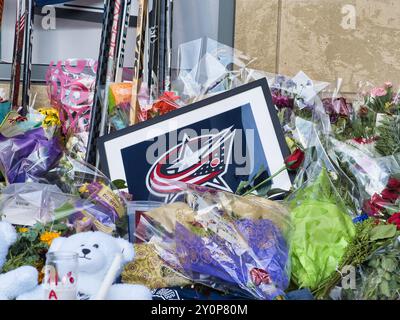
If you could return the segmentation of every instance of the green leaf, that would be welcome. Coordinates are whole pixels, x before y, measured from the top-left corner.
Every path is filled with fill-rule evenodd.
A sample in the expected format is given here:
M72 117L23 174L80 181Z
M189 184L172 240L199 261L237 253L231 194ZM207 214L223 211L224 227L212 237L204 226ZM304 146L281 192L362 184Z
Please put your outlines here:
M397 264L395 260L388 258L383 258L382 263L382 268L389 272L394 272L396 270Z
M385 280L389 281L393 278L392 277L390 272L385 272L384 276Z
M57 207L54 211L54 220L57 221L58 221L67 217L76 212L77 210L76 208L71 202L67 201L58 208ZM53 228L56 229L56 227L57 226L53 225ZM58 222L57 225L60 225Z
M241 181L236 191L236 194L240 195L244 193L249 186L249 183L246 181Z
M376 259L372 259L368 262L368 266L372 267L373 268L377 268L379 264L377 260Z
M121 179L116 179L118 180L115 180L111 183L118 189L124 189L128 188L125 181Z
M395 236L396 234L396 226L392 224L388 224L390 225L379 225L370 230L370 240L373 241L381 240L391 238Z
M257 194L257 196L261 197L265 197L267 195L271 188L271 184L268 183L266 184L265 185L261 187L256 190Z
M391 296L389 285L389 283L385 280L386 281L382 281L379 286L381 292L384 296L389 297Z

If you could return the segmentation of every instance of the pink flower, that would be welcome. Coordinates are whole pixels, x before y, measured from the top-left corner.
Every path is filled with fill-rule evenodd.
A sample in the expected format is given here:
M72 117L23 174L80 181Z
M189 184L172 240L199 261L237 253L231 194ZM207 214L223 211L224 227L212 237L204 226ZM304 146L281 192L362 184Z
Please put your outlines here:
M276 106L279 109L286 108L290 108L291 106L291 99L290 101L289 97L285 96L278 94L280 95L274 95L272 96L273 102Z
M385 84L384 85L386 89L392 88L393 86L392 82L385 82Z
M381 87L376 87L371 90L371 95L374 99L376 97L381 97L386 95L387 93L386 89Z

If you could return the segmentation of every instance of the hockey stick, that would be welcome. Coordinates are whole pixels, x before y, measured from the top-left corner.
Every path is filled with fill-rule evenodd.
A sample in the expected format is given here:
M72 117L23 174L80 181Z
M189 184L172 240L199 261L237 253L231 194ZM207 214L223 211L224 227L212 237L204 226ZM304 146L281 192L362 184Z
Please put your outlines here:
M103 19L103 23L99 53L98 63L94 96L94 99L90 117L89 132L87 148L86 152L85 161L93 165L96 165L97 151L96 145L98 134L99 126L101 119L101 111L99 110L102 97L102 91L101 89L105 81L106 73L106 61L108 53L107 46L109 34L109 27L111 22L111 18L112 0L105 0L105 5Z
M2 23L2 19L4 7L4 0L0 0L0 51L1 49L1 35Z
M16 17L15 31L14 42L14 52L13 56L11 77L10 90L10 95L11 105L14 111L19 109L18 103L21 72L21 66L23 50L24 35L25 23L25 14L23 8L23 0L17 0Z
M132 91L131 105L129 117L129 124L131 125L135 124L138 120L138 116L140 107L138 97L141 87L143 72L143 64L145 52L145 43L147 24L147 18L148 0L139 0L138 20L137 24L136 33L136 38L135 59L133 68Z
M149 29L150 36L149 37L149 55L148 74L147 85L148 83L149 92L151 96L158 96L159 91L158 88L158 59L159 55L158 50L160 26L160 0L153 0L153 7Z
M138 98L138 95L141 87L143 70L143 65L145 50L145 38L147 26L147 18L148 0L139 0L139 4L138 21L136 32L136 40L135 59L133 69L132 91L131 106L129 116L129 121L130 125L134 124L138 121L138 117L140 106Z
M166 49L166 24L167 0L160 0L160 18L159 29L160 27L159 35L158 48L159 46L158 55L158 73L157 71L158 79L158 83L159 93L165 92L165 63L166 57L165 53Z
M34 7L33 0L25 0L25 4L26 10L25 18L26 24L25 30L24 59L24 70L23 79L22 100L22 104L21 115L25 116L28 112L29 105L30 101L30 86L31 78L32 56L32 39L34 16Z
M106 75L106 81L104 94L102 102L103 102L101 117L101 121L100 125L99 136L103 136L105 132L107 118L108 108L108 99L109 87L111 82L115 80L115 76L116 68L115 64L117 56L117 49L118 35L120 23L122 19L122 13L123 13L121 0L114 0L114 7L112 15L113 19L111 31L111 37L109 47L107 64Z
M166 54L165 77L165 83L164 87L165 91L170 91L171 89L172 64L172 42L173 20L173 0L167 0L166 24Z
M129 27L130 16L131 4L132 0L127 0L125 1L124 12L124 16L121 25L122 27L119 46L118 51L119 52L117 64L117 69L115 77L115 81L118 82L122 82L123 78L123 72L125 53L125 48L127 35Z

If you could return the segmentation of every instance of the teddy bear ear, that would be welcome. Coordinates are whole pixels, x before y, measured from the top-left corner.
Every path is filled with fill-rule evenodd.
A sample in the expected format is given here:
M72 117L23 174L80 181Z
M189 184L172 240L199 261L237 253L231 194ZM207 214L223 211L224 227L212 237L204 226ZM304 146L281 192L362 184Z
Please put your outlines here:
M10 246L15 243L15 242L17 239L17 234L15 228L9 223L4 221L0 221L0 236L3 241L9 246Z
M52 242L48 252L54 252L59 251L61 247L64 243L66 239L65 237L57 237L59 238L55 238Z
M122 254L125 262L129 262L133 260L134 258L134 251L133 244L128 241L121 238L116 239L116 240L118 244L121 249Z

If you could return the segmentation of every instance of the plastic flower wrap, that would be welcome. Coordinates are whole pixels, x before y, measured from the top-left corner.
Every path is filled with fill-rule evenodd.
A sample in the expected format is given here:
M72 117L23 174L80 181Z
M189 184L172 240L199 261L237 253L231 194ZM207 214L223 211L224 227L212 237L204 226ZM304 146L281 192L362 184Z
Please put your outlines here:
M117 230L116 222L120 222L123 229L123 218L125 214L125 200L123 195L115 190L110 181L95 168L69 154L65 153L60 143L59 137L55 136L52 123L57 118L54 113L41 110L44 114L31 110L26 118L14 113L9 114L0 128L0 168L9 185L3 190L0 199L1 214L3 218L15 224L31 226L38 222L45 223L68 218L70 223L78 230L96 229L111 233Z
M338 196L345 205L348 213L358 220L367 215L387 221L395 213L400 212L400 189L398 185L400 180L400 153L383 156L375 151L375 144L365 138L355 139L345 136L346 130L338 132L339 121L329 126L326 121L332 117L333 113L323 114L314 114L313 120L307 120L296 116L295 123L295 128L292 132L293 136L306 152L306 160L296 179L296 187L301 187L304 181L316 178L320 172L322 167L326 168ZM352 124L354 114L345 115L346 103L340 99L336 100L338 109L334 112L344 112L339 118L346 117L346 123Z
M211 189L193 186L187 186L174 202L142 214L135 233L137 239L153 246L158 255L166 266L176 272L181 276L195 282L210 286L221 291L232 292L243 297L259 299L274 299L282 296L289 283L289 250L288 241L290 234L290 224L288 212L283 206L264 199L260 200L253 196L241 197Z
M331 138L328 153L333 162L341 169L342 173L348 177L356 187L358 196L355 200L360 215L365 214L380 219L388 220L394 214L400 211L400 154L396 154L382 157L359 146Z
M251 63L256 60L233 48L209 38L202 38L179 45L177 64L175 68L177 71L172 80L172 91L177 92L181 98L183 105L187 105L238 87L258 79L268 77L266 73L251 69Z
M312 289L316 289L320 283L327 279L336 269L343 256L348 245L355 234L355 229L351 218L347 213L345 207L337 197L329 179L327 171L323 168L319 176L316 180L309 182L307 186L297 191L290 201L291 213L293 228L293 233L291 239L291 250L292 276L295 282L298 286Z
M69 222L79 231L95 229L110 233L115 231L126 232L126 230L117 230L117 223L120 228L124 228L126 211L125 196L115 188L109 179L96 168L66 153L61 159L56 167L48 171L48 173L36 181L39 182L55 185L65 194L74 195L70 200L54 212L55 219L68 218Z
M49 97L52 106L58 110L62 126L62 132L68 138L67 147L69 151L77 153L82 159L84 158L88 141L90 114L94 99L94 91L97 66L97 61L89 59L84 60L67 59L65 62L59 61L56 65L52 62L49 67L46 76Z
M30 175L28 180L16 184L12 184L3 189L0 198L0 213L4 219L15 224L32 226L36 223L49 223L53 221L64 221L77 231L94 230L100 230L107 233L119 232L124 235L127 231L125 227L126 207L124 195L114 188L111 182L98 169L65 154L53 168L38 176Z
M365 149L372 154L378 157L393 155L400 152L399 144L400 140L400 96L391 83L387 83L381 87L372 87L372 85L367 85L361 86L358 97L351 107L341 100L336 100L336 107L341 110L334 113L339 116L333 128L333 133L336 139L356 146ZM328 99L326 107L328 114L332 106Z
M73 198L73 196L62 192L56 185L44 184L29 182L31 183L15 183L5 187L1 190L0 201L0 215L2 216L2 220L7 221L15 225L32 226L39 222L43 223L47 223L54 220L54 211Z
M62 153L62 149L59 138L55 136L49 135L45 128L41 127L42 123L44 117L40 114L28 114L28 117L22 117L15 113L10 113L6 118L0 128L0 169L6 179L7 183L11 183L24 182L32 176L39 177L55 166L60 158Z
M314 81L301 71L293 77L290 77L282 75L276 75L268 74L269 83L271 90L273 101L278 110L278 114L281 120L282 126L290 125L293 121L293 116L300 116L306 119L312 119L314 111L322 109L323 104L318 94L330 84L324 82Z
M109 124L112 129L119 130L129 126L129 115L131 103L132 91L132 83L123 82L125 83L113 83L110 85L109 100ZM180 108L179 99L181 97L176 96L174 92L167 91L160 95L155 97L151 97L148 92L148 90L142 90L138 98L140 103L141 109L139 113L139 121L144 121Z

